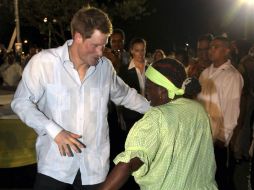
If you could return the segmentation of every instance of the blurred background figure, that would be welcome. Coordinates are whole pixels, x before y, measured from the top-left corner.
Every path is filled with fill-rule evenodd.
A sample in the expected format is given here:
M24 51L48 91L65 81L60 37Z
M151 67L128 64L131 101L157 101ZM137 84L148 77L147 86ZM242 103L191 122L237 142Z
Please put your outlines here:
M186 73L187 73L189 66L189 56L187 50L181 49L179 49L175 51L175 59L182 63L184 65Z
M252 120L254 109L254 74L253 76L254 70L254 44L250 49L248 54L241 59L239 64L238 65L238 69L239 71L242 75L244 81L244 85L242 93L241 100L240 115L238 121L238 125L235 131L233 147L234 155L235 158L237 163L238 163L243 160L248 160L249 158L249 149L252 136Z
M194 76L198 79L202 71L206 68L210 66L211 62L209 59L208 55L209 45L212 39L213 39L213 35L211 34L206 34L199 37L197 43L197 57L195 62L192 62L192 65L191 63L187 72L188 76Z
M10 52L6 54L6 58L4 63L0 66L0 74L2 78L3 82L2 85L7 87L11 87L15 88L18 84L21 78L23 70L21 66L21 63L20 56L15 56L14 52Z
M128 68L123 68L119 74L122 79L131 87L136 89L140 94L145 95L145 69L147 64L146 55L146 41L142 38L133 38L130 43L130 53L132 58L131 59L129 63Z
M2 45L0 42L0 67L4 62L4 58L5 60L6 55L7 51L6 53L6 49L3 43Z
M22 64L23 67L23 69L32 57L34 55L37 53L38 53L38 49L36 45L31 45L29 48L29 52L25 58L25 59Z
M152 58L153 58L152 62L155 62L166 57L165 52L161 49L156 49L153 54Z
M7 54L5 46L3 45L5 44L0 43L0 86L3 82L3 79L1 75L1 67L4 63L6 56L6 52Z
M111 34L109 42L110 42L110 48L105 48L104 52L104 56L111 60L112 64L113 64L116 71L119 72L121 66L122 67L128 67L128 66L130 59L130 54L126 51L124 47L125 45L125 34L123 30L118 28L116 30L115 28L112 34Z

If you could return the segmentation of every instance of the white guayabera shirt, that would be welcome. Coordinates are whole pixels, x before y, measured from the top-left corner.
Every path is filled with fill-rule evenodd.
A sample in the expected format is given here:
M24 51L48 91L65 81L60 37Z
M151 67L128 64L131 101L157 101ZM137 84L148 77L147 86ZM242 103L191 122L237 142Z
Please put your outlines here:
M204 70L201 74L199 80L201 84L202 88L201 92L198 96L198 98L203 104L210 117L212 130L213 138L217 140L218 139L228 145L231 138L233 134L233 131L237 124L237 120L240 112L240 102L241 94L243 86L243 80L241 75L234 67L229 60L216 69L213 64Z
M136 90L129 88L117 75L112 65L109 60L103 57L99 60L98 64L89 68L83 81L80 81L78 73L74 68L73 63L69 60L68 47L73 41L67 41L64 45L55 49L44 50L34 56L27 65L23 73L22 79L18 87L11 105L15 113L29 126L33 128L38 134L36 145L38 164L38 172L54 178L60 181L68 183L73 183L76 173L80 168L82 181L83 185L95 184L104 181L109 169L109 140L107 116L108 110L108 101L111 100L118 105L123 105L133 110L144 113L151 107L143 96L137 94ZM57 145L53 139L63 129L83 136L80 141L87 146L81 153L74 153L74 157L61 156Z

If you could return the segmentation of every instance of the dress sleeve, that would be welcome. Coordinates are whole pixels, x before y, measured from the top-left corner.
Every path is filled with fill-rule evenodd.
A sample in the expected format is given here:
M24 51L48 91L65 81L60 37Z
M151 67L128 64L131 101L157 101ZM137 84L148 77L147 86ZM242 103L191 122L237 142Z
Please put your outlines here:
M136 123L132 128L129 133L125 143L125 151L119 154L114 160L115 164L122 162L127 163L133 158L138 157L144 163L137 171L133 173L133 176L138 177L145 175L149 169L150 166L155 157L161 143L160 138L161 115L161 112L157 109L154 108L145 114L143 118Z

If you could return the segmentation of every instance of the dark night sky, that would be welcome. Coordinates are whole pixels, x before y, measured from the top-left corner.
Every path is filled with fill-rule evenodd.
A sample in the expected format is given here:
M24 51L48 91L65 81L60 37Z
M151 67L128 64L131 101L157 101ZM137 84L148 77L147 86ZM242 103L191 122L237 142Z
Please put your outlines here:
M114 27L121 27L126 33L127 43L134 37L142 37L147 40L148 48L150 52L157 48L161 48L167 52L171 51L173 48L181 46L185 43L188 42L193 49L196 45L195 43L198 36L209 32L218 35L222 32L228 32L231 39L240 39L244 37L245 18L247 14L246 7L239 8L230 18L233 18L227 23L225 22L227 15L230 15L233 6L238 0L149 0L151 7L156 9L156 12L149 16L147 16L138 21L133 21L118 23L114 23L113 20ZM30 36L34 37L34 43L40 43L38 31L31 29L21 28L21 38L24 39ZM10 27L8 34L2 35L0 30L0 41L4 41L6 47L11 37L12 29L6 22L4 26L0 26L1 28L6 27ZM254 7L252 7L251 15L252 21L250 22L252 27L249 33L253 35L248 37L253 41L254 29Z
M230 39L239 39L243 38L244 32L244 20L246 12L243 6L231 16L231 22L225 23L227 16L231 11L234 4L237 0L180 0L176 1L164 0L150 0L150 1L158 11L150 16L146 17L140 21L127 26L123 24L122 26L126 32L127 38L128 40L134 36L140 36L146 38L148 45L148 50L152 51L157 48L161 48L168 52L177 47L182 46L187 41L194 49L196 45L195 43L198 36L205 33L212 33L215 35L219 35L223 32L228 32ZM254 32L254 14L252 10L252 35Z

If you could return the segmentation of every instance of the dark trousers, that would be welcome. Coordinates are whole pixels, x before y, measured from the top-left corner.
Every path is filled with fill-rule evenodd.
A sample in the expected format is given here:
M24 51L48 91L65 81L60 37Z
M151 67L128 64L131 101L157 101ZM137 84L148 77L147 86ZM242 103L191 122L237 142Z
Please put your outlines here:
M251 188L254 189L254 156L252 156L251 161L251 169L250 173L251 179L250 177L251 183Z
M82 185L80 172L79 170L72 185L62 182L50 177L43 174L37 173L37 174L33 190L96 190L99 186L101 184L89 185Z
M218 187L219 190L234 190L233 175L233 170L231 160L231 155L228 147L219 147L215 146L214 149L215 153L215 157L217 168L215 177Z

